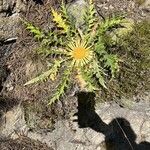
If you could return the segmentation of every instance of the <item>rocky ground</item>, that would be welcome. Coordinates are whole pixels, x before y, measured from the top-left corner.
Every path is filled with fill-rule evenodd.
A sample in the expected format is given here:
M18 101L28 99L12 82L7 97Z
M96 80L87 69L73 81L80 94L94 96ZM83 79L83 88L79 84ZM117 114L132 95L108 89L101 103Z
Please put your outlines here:
M115 103L106 103L96 106L92 104L93 100L91 93L81 93L78 97L78 111L76 117L65 120L58 121L55 125L53 131L44 130L40 130L36 132L30 130L26 123L24 115L24 110L20 105L15 107L11 110L6 113L2 120L2 121L6 120L8 122L4 122L0 129L1 135L1 139L3 136L3 139L9 136L12 139L17 139L17 140L6 144L6 141L4 140L0 142L2 148L10 146L14 147L12 143L17 143L16 150L24 146L24 149L38 149L41 144L39 143L46 143L49 148L42 146L46 149L63 150L106 150L128 150L132 149L139 150L149 150L150 146L150 129L149 131L150 125L149 121L150 119L150 105L149 101L142 103L143 102L133 104L128 108L122 108ZM81 100L81 95L86 96L83 103ZM90 98L91 102L86 102L87 96ZM29 138L25 138L25 143L23 138L24 136ZM38 140L40 142L34 142ZM22 142L24 143L22 146Z
M103 149L110 150L131 150L135 149L140 150L150 150L150 95L147 90L143 95L139 94L135 95L132 101L127 100L127 98L122 99L117 105L115 102L107 102L100 104L93 104L95 98L89 93L81 93L74 97L69 90L68 93L64 99L50 108L46 104L46 100L52 92L57 83L53 84L50 82L44 83L26 88L23 85L27 80L42 71L45 67L45 61L32 51L39 45L32 38L22 25L21 18L26 19L41 27L46 30L51 23L49 11L50 6L59 7L60 1L48 0L44 1L40 0L1 0L0 3L0 149L5 150L13 149L16 150L32 150L36 149L57 150L99 150ZM150 12L150 0L96 0L95 2L98 13L102 19L113 14L123 13L129 18L140 22L142 20L149 20ZM67 1L69 7L75 8L80 6L82 10L83 0L76 1ZM81 98L84 99L85 103L82 103ZM139 89L136 93L140 93ZM75 117L72 116L76 113Z

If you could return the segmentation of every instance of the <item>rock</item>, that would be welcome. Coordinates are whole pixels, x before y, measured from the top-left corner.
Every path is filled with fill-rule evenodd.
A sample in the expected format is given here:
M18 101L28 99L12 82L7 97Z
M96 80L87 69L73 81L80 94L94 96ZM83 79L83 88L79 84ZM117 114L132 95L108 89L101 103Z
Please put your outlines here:
M15 13L24 12L26 10L26 6L27 2L26 0L1 0L0 3L0 16L5 17L5 16L9 16Z
M84 15L87 5L87 3L83 0L78 0L76 1L69 6L68 8L68 12L74 17L76 22L76 26L81 26L84 22Z
M92 126L94 127L87 126L87 129L86 127L76 128L76 132L71 129L68 120L60 121L55 124L55 130L52 132L48 132L45 134L40 134L36 133L28 132L28 136L31 138L41 141L44 143L46 143L50 146L54 147L55 144L58 150L69 150L69 149L73 150L77 149L78 150L89 150L104 149L108 148L109 143L105 140L110 140L111 149L113 147L120 147L121 150L126 150L128 146L130 147L129 143L125 142L127 139L122 137L120 131L121 133L123 129L128 139L133 140L133 141L130 142L135 146L141 146L137 144L141 142L141 141L145 141L150 142L149 123L150 119L150 115L145 115L146 111L142 110L142 111L131 110L127 108L120 108L117 104L113 103L113 104L106 103L96 107L96 114L94 114L98 116L94 119L93 117L94 124ZM131 135L135 138L133 139L129 139ZM103 129L104 126L108 129L107 130ZM120 128L119 125L118 127L117 120L120 125ZM102 121L106 125L102 125ZM89 116L85 114L87 118ZM113 142L115 143L111 143L111 139Z
M150 12L150 0L145 0L145 2L141 4L140 8L141 8L146 11Z
M0 18L1 16L0 23L0 42L3 41L8 40L8 41L12 40L17 39L17 34L19 31L20 19L20 15L19 13L26 10L27 2L26 0L1 0L0 3Z
M34 132L29 130L26 124L22 107L16 106L11 110L6 113L3 117L3 123L0 128L0 134L1 138L9 136L14 139L18 138L18 134L25 132L26 136L32 139L37 140L48 145L48 146L58 150L70 150L68 149L75 150L107 150L113 148L117 150L119 149L124 150L131 148L130 145L131 144L134 148L144 147L149 148L150 136L149 127L150 115L149 110L145 108L145 106L149 107L150 104L142 102L142 104L136 102L132 108L133 109L126 108L122 108L118 105L114 103L106 103L100 104L96 106L96 111L89 108L82 108L83 112L82 114L78 115L78 120L83 120L81 125L79 121L74 123L70 120L62 120L55 123L55 128L52 132L46 131L40 131ZM72 128L71 124L77 124L77 122L80 126L80 128L76 127L76 131ZM143 109L139 109L139 105L144 107ZM86 124L82 123L87 119ZM130 139L130 144L128 142Z
M18 133L21 134L21 133L25 133L26 129L27 131L26 121L25 123L23 108L19 106L16 106L7 112L5 113L4 111L4 115L0 118L1 125L0 123L0 139L5 138L11 136L9 137L16 139L14 138L18 138Z
M145 16L147 20L150 20L150 0L146 0L139 6L140 12L141 10L141 14L144 18Z
M5 81L3 85L3 89L4 87L6 91L11 91L15 88L14 87L11 81Z
M33 78L37 76L37 74L41 74L42 72L43 70L44 72L44 68L46 71L46 66L43 64L41 60L38 60L36 61L31 60L27 62L26 65L26 76L30 78Z
M108 17L112 15L112 14L116 14L120 15L118 16L126 14L128 17L134 19L136 21L142 20L149 16L148 12L143 12L140 7L141 7L142 7L143 1L147 1L145 0L127 0L129 1L125 0L102 0L105 2L101 2L101 0L97 0L96 2L97 8L97 10L101 16L106 17ZM142 6L139 7L139 5L140 5Z
M16 8L15 12L17 13L24 12L26 11L27 3L28 0L16 0Z
M0 5L0 12L1 16L5 16L6 14L7 13L12 10L15 3L15 0L1 0Z
M1 18L0 21L0 41L4 41L9 39L12 38L16 38L19 31L20 19L19 14L15 14L10 17L8 18Z
M0 66L0 83L7 77L7 73L6 69L2 66Z

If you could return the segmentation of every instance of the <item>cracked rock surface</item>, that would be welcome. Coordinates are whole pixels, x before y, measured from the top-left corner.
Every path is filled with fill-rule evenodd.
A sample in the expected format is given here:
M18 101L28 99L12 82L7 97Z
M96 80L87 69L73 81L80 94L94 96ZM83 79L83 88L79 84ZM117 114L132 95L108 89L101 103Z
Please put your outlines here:
M19 33L20 13L25 11L26 9L26 0L1 0L0 3L0 19L1 17L0 22L0 42L3 41L13 38L16 38L17 36L18 31Z
M19 14L15 14L10 17L8 19L7 17L5 18L1 18L0 21L0 41L10 40L13 39L17 38L17 34L19 31L19 25L20 23Z
M50 147L51 147L55 150L106 150L110 150L113 146L113 149L118 150L124 150L131 149L131 147L139 149L144 150L144 147L147 150L150 148L150 117L149 102L146 103L141 102L134 104L134 107L130 108L122 108L118 105L114 103L105 103L100 105L96 107L96 110L88 109L87 111L83 106L82 109L84 112L78 114L77 119L78 121L74 123L71 119L59 121L55 124L55 128L52 132L48 132L43 131L33 132L29 130L24 119L24 115L22 107L18 106L14 107L13 109L9 111L3 116L3 120L7 120L7 122L3 122L0 131L1 138L5 138L9 136L14 139L18 138L18 136L22 134L32 139L37 140L43 143L45 143ZM139 110L141 106L148 109L143 109Z

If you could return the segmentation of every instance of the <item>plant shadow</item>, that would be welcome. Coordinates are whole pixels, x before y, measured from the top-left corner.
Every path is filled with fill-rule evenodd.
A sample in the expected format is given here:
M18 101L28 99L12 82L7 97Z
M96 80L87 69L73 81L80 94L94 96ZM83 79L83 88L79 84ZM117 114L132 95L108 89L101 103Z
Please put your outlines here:
M144 141L139 144L136 143L136 135L131 127L129 122L124 118L116 118L112 120L109 124L107 124L104 122L102 120L99 116L95 111L95 103L94 98L95 100L95 94L90 92L89 93L83 92L79 92L81 93L77 93L78 101L78 112L74 115L78 117L78 119L73 121L78 122L79 128L85 128L89 127L95 131L103 134L104 136L105 134L105 142L106 150L150 150L150 143L145 141Z

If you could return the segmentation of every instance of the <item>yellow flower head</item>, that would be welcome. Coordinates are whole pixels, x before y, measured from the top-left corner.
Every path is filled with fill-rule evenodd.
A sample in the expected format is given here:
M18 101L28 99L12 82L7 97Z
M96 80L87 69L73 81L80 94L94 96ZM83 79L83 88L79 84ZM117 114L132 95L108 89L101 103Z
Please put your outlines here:
M78 40L72 42L68 44L69 56L72 58L75 65L76 66L82 66L86 64L92 59L93 55L93 54L90 48L92 47L88 47L86 42L81 40L82 39L78 39Z

